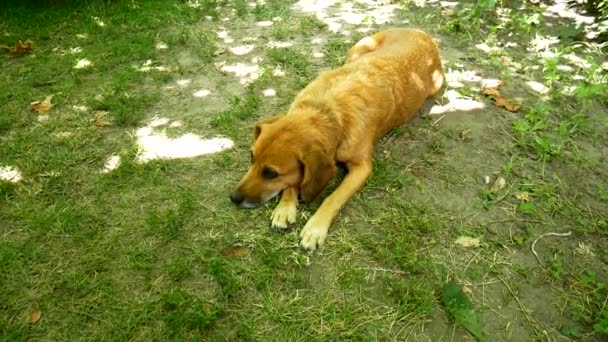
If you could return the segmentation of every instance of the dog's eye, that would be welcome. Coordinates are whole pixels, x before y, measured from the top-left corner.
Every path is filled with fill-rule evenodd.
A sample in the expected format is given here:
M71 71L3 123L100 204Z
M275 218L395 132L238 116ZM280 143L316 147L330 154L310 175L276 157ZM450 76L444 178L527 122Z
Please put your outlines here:
M273 179L277 177L278 177L278 173L274 170L270 168L266 167L265 166L262 170L262 177L266 179Z

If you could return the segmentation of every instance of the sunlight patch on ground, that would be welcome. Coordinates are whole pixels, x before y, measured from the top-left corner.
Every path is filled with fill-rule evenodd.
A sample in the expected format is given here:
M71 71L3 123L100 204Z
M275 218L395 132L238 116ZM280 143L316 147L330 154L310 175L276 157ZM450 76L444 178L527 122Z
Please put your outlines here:
M222 71L228 73L234 74L234 76L238 77L241 84L246 84L251 82L259 78L259 66L256 64L251 64L239 62L234 64L228 65L224 62L220 62L215 65Z
M57 47L58 48L55 48L51 51L57 52L61 55L63 56L68 55L72 55L81 53L84 50L80 47L74 47L66 49L61 49Z
M324 53L320 52L313 52L313 57L318 58L322 58L324 57Z
M104 27L107 25L98 17L93 16L92 18L99 27Z
M240 45L238 46L237 46L229 48L229 51L235 55L245 55L251 52L255 47L255 45Z
M293 42L283 41L272 41L272 40L267 43L267 47L272 48L284 48L293 46L294 44Z
M273 25L273 22L271 21L260 21L256 23L257 26L262 27L268 27Z
M216 31L217 36L225 42L223 43L229 44L234 42L234 40L226 30Z
M155 128L158 127L165 125L171 121L167 118L153 118L147 126Z
M137 143L140 147L137 159L142 162L149 161L155 159L169 159L190 158L220 152L232 148L234 144L233 140L223 137L216 137L208 139L204 139L193 133L184 134L174 138L168 137L164 129L159 129L160 127L168 124L171 128L175 123L170 123L170 120L166 118L155 118L147 125L136 130Z
M475 46L477 49L489 54L491 53L500 51L500 48L496 47L490 47L487 43L483 42L485 43L480 43L475 45Z
M557 65L557 69L564 72L570 72L574 71L574 68L571 66L567 65L563 65L559 64L561 65Z
M200 1L196 0L188 0L186 3L187 6L192 8L196 9L201 7L201 5Z
M82 69L90 67L94 64L89 60L85 58L81 59L78 59L74 67L76 69Z
M365 0L357 1L356 6L353 2L330 0L301 0L292 6L299 11L314 14L318 19L326 24L329 31L340 34L349 35L351 32L344 28L345 25L364 26L368 26L374 24L384 24L392 22L394 17L394 12L400 7L394 4L384 5L379 5L377 1L373 0Z
M168 45L165 43L161 41L159 41L155 46L156 49L159 50L164 50L168 48Z
M591 63L573 53L571 53L563 55L563 59L564 58L576 66L583 68L587 68L591 67Z
M368 32L372 31L372 28L368 27L361 27L363 28L359 28L358 27L357 32L364 33L368 33Z
M54 137L61 140L71 137L73 134L73 132L65 131L61 131L63 132L58 132L53 134Z
M285 70L284 72L280 66L276 66L273 71L272 74L274 76L280 77L285 76Z
M208 97L206 96L210 95L210 91L206 89L201 89L194 92L193 91L193 96L199 98Z
M266 97L272 97L276 95L276 91L273 89L267 89L263 90L263 95Z
M528 81L527 80L526 85L539 94L544 95L545 95L549 93L549 88L548 88L544 85L543 84L536 81Z
M453 89L447 91L443 96L448 99L447 103L443 105L435 105L430 109L429 115L434 115L445 114L450 112L459 111L469 111L473 110L482 109L486 106L481 102L466 98L457 91Z
M555 0L550 6L542 3L539 6L544 9L543 15L547 17L560 18L564 18L572 20L574 23L575 27L582 29L586 38L589 39L594 39L600 34L601 28L601 21L596 21L593 16L583 15L577 12L577 9L569 7L568 0Z
M498 79L481 79L480 81L480 85L482 89L487 88L498 88L501 84L502 82Z
M172 67L169 67L161 65L156 66L152 65L154 64L152 60L148 60L144 63L143 63L141 67L136 67L137 70L143 72L155 71L168 72L172 71L176 68Z
M108 158L108 159L104 165L103 170L102 168L101 173L108 173L120 166L121 158L121 157L117 155L113 155Z
M75 111L80 112L85 112L89 110L90 109L86 106L82 105L73 105L72 107Z
M543 37L542 35L536 34L534 38L530 41L530 44L533 49L537 51L543 50L548 48L559 43L560 42L559 38L555 36L551 36Z
M465 85L461 82L478 82L482 80L481 76L476 75L476 71L470 71L466 70L464 71L458 70L450 69L445 73L446 81L448 86L454 88L461 88Z
M13 183L17 183L23 179L21 172L16 168L11 166L0 166L0 180L9 182Z
M591 24L594 22L594 18L591 16L583 16L578 13L573 9L569 7L566 0L556 0L553 4L548 6L541 4L541 7L546 7L543 15L550 17L555 17L566 18L574 20L576 24L580 25L583 24Z
M176 81L176 84L181 87L185 87L189 85L192 81L191 79L181 79Z
M455 7L457 6L459 2L457 1L441 1L439 2L441 7Z

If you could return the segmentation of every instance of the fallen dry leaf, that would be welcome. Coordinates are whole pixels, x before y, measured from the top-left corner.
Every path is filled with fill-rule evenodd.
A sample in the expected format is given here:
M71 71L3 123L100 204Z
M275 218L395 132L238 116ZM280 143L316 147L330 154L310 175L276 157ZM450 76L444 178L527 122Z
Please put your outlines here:
M516 199L523 201L527 201L526 202L530 200L529 193L527 192L520 192L515 194Z
M212 304L208 303L204 303L203 302L202 307L205 313L207 313L211 312L214 307Z
M444 9L442 12L443 15L447 17L451 17L456 15L456 12L454 10L450 9Z
M508 105L508 101L504 98L500 96L498 96L494 98L495 102L495 105L499 107L506 107L504 106Z
M111 126L111 122L105 120L109 113L108 111L95 111L93 112L94 116L94 119L93 119L95 126L100 127L104 127Z
M41 316L41 311L39 310L34 310L28 315L27 319L27 323L32 324L36 323L40 320Z
M493 87L482 87L481 94L492 97L494 101L494 103L497 107L501 107L511 112L515 112L519 110L521 106L514 104L509 100L503 97L502 96L498 88L501 84L499 82L498 85Z
M482 94L488 96L496 96L500 97L501 96L499 90L496 88L483 88L482 90Z
M506 184L506 180L502 177L499 176L492 185L490 189L491 193L495 193L505 188Z
M496 97L495 100L495 105L499 107L503 107L509 111L514 112L515 112L520 109L520 106L518 105L512 104L506 99L502 97Z
M52 99L54 95L49 95L42 101L37 101L31 102L31 108L35 111L39 113L49 112L48 111L54 106L51 102Z
M8 51L10 54L17 55L31 53L32 49L32 43L29 39L24 42L20 40L16 43L14 47L11 47L7 45L0 45L0 49L4 49Z
M233 246L226 249L221 252L222 255L226 257L231 258L237 259L240 258L244 258L250 255L251 252L250 249L244 246L240 246L236 245L238 246Z
M480 241L479 239L466 236L460 236L454 243L463 247L479 247L480 245Z
M510 105L506 105L505 108L506 109L511 112L517 112L521 107L521 106L513 104L508 104Z

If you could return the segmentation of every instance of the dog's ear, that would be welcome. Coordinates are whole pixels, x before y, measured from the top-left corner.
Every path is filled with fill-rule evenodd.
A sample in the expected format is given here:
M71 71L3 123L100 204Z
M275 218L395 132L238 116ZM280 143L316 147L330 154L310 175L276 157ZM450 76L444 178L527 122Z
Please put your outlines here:
M313 150L307 151L300 156L300 162L303 168L303 178L300 187L300 193L301 199L305 202L309 202L315 199L323 189L336 174L336 168L334 159L329 156L326 152L319 149L315 149Z
M283 114L276 114L278 115L271 116L260 120L255 124L254 133L254 141L258 139L258 138L261 133L263 125L270 124L276 121L285 115Z

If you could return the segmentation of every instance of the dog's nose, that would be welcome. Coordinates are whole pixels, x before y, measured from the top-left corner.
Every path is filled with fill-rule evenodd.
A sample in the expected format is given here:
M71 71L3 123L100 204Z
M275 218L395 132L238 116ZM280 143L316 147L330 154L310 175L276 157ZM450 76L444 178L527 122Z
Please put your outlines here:
M236 204L240 204L243 202L243 198L239 191L234 191L230 194L230 198L232 202Z

